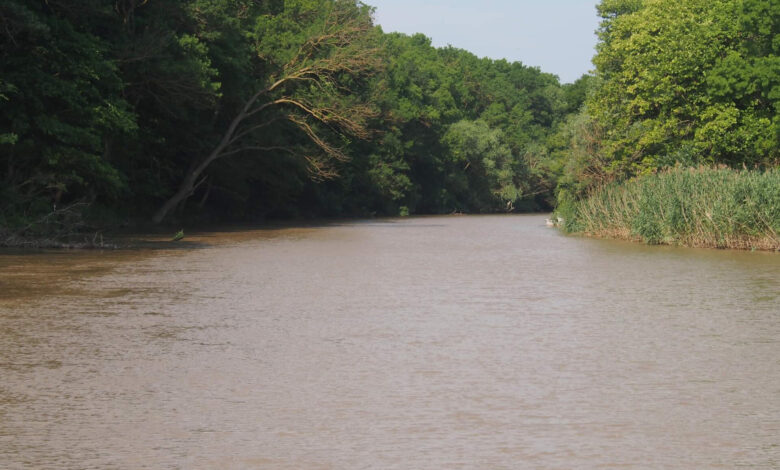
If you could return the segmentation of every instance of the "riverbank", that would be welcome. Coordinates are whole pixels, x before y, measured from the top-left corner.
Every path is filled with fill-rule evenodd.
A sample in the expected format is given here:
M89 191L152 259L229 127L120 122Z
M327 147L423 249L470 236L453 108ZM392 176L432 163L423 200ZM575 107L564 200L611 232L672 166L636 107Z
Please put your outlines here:
M663 244L696 247L780 251L780 168L765 171L702 167L693 169L672 169L656 174L641 176L625 182L605 186L591 193L589 197L560 206L558 213L566 220L562 227L567 233L580 233L588 236L639 241L649 244Z

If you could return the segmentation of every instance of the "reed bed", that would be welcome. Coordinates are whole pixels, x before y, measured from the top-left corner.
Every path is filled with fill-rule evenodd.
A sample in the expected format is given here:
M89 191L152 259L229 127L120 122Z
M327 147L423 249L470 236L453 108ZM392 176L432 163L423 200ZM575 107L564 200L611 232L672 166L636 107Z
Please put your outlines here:
M594 190L587 197L562 206L557 212L566 220L562 228L568 232L585 234L591 236L636 240L651 244L664 244L703 247L780 251L780 169L776 168L764 171L701 167L697 168L676 168L649 175L645 175L620 183L613 183Z

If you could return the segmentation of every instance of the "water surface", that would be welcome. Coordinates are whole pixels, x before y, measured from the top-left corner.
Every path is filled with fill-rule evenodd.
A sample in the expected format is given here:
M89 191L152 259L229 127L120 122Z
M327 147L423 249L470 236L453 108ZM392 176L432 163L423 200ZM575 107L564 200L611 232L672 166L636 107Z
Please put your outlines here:
M544 216L488 216L480 217L435 217L335 223L319 226L189 235L183 244L122 251L0 254L0 468L174 468L355 469L780 468L780 258L777 254L685 249L566 237L544 226Z

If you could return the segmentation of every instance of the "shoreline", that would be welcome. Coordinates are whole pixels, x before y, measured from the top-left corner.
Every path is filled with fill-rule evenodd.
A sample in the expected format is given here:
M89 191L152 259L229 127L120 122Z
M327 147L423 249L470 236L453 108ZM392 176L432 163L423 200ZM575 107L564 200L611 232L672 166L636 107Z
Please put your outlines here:
M415 214L407 216L395 216L389 215L322 218L324 217L292 219L287 220L277 219L260 222L248 222L202 223L157 225L142 223L135 223L123 228L107 227L103 230L70 235L71 239L66 241L49 235L33 236L21 236L0 231L0 250L112 250L131 249L148 245L187 244L191 239L203 234L239 231L256 231L292 228L309 228L360 222L390 222L396 220L431 217L492 216L510 215L527 216L548 214L551 212L517 212L511 213L497 212L495 213L467 213ZM171 240L180 228L184 233L183 241Z
M627 229L616 229L611 230L572 232L561 231L569 235L595 239L623 241L651 246L671 246L684 248L707 249L742 251L759 251L769 253L776 253L780 254L780 241L769 239L756 239L747 237L730 239L722 243L703 241L696 241L688 242L675 239L651 243L644 240L640 236L631 234Z

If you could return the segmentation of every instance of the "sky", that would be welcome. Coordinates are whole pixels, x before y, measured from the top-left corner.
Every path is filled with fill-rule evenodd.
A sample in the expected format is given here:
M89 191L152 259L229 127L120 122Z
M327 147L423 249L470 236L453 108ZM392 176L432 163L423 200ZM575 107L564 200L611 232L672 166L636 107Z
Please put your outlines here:
M385 32L422 33L431 38L434 46L440 47L449 45L469 51L481 57L519 61L526 65L540 67L542 71L558 75L562 83L571 83L583 74L593 69L591 59L595 52L596 37L594 32L599 22L595 7L599 0L363 0L367 4L376 7L375 19Z

